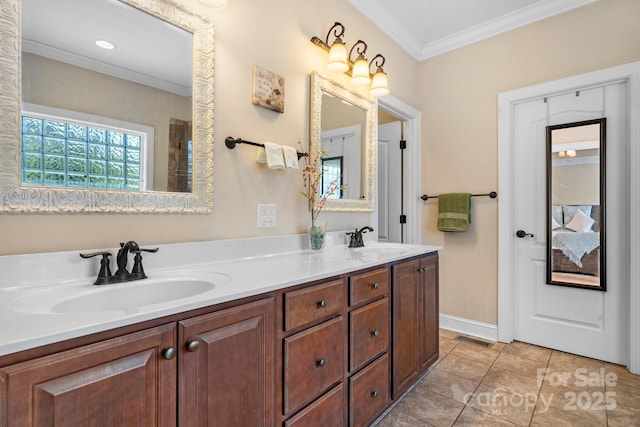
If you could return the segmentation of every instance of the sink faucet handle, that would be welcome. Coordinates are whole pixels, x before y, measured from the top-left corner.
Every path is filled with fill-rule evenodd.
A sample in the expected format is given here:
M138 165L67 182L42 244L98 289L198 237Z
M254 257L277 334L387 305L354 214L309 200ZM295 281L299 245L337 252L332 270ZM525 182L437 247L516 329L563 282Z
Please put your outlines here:
M131 271L131 275L137 278L145 278L147 277L144 271L142 264L142 257L141 252L146 252L153 253L158 252L159 248L138 248L137 250L133 251L134 255L134 265Z
M139 251L144 252L155 253L159 251L159 248L157 247L155 248L140 248Z
M102 256L100 263L101 265L97 278L94 284L98 285L106 283L111 276L109 256L113 255L109 252L105 251L98 252L85 254L81 253L79 255L83 258L91 258L99 255Z

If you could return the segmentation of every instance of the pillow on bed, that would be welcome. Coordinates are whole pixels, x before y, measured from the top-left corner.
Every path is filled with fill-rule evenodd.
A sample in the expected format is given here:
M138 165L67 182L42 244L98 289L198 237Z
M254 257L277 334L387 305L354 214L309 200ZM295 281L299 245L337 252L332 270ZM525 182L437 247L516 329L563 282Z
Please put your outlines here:
M555 217L552 217L552 230L555 230L560 228L563 226L557 221L556 221Z
M562 205L564 225L566 226L572 221L577 211L581 211L583 213L588 217L591 215L592 205Z
M551 209L552 219L561 227L563 223L563 215L562 206L560 205L552 205ZM553 228L554 230L555 228L555 223Z
M586 215L583 211L578 209L571 220L567 225L566 223L566 228L570 229L577 232L587 232L591 230L591 228L595 221L591 217Z

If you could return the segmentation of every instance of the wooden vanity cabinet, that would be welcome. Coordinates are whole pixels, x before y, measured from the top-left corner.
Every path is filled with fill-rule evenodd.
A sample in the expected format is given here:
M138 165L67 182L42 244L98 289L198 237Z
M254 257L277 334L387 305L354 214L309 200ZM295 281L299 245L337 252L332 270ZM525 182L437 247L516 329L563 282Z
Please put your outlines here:
M275 422L275 401L274 344L275 340L274 297L264 299L149 329L13 365L0 369L0 427L37 426L73 427L82 426L177 426L272 426Z
M176 425L176 359L166 360L166 350L174 348L176 337L176 324L168 324L90 345L46 356L0 369L0 394L2 405L0 409L0 426L8 427L47 426L63 427L90 426L160 426L167 427Z
M275 424L275 340L274 297L256 301L178 322L180 345L178 387L179 426L199 426L203 427L220 426L229 427L240 426L270 427Z
M438 271L438 253L432 253L423 257L392 265L393 282L392 286L393 322L392 389L392 398L396 399L414 383L438 358L439 338Z
M182 426L211 427L215 426L354 427L368 426L396 399L421 376L438 357L438 254L432 254L256 296L241 302L231 302L144 323L127 327L125 335L114 337L117 331L106 331L92 338L81 337L70 342L41 349L29 360L18 358L0 359L0 427L25 426Z

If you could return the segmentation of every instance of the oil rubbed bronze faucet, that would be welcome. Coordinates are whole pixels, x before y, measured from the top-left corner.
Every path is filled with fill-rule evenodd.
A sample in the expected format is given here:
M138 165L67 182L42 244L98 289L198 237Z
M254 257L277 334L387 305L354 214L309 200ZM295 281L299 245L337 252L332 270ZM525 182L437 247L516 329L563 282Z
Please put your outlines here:
M364 247L363 237L362 234L368 231L374 232L373 228L369 226L365 226L359 230L357 229L353 232L348 232L345 234L351 236L350 241L349 248L355 248Z
M104 251L86 254L80 253L81 258L90 258L98 255L102 256L101 263L101 267L94 285L99 285L117 283L143 279L147 278L142 265L142 259L141 252L148 252L153 253L157 252L159 248L148 249L144 248L140 248L138 244L134 241L128 241L125 243L120 243L121 248L119 250L116 257L116 261L118 268L115 274L111 275L109 255L110 257L112 252ZM128 257L129 253L134 254L134 264L130 273L127 269Z

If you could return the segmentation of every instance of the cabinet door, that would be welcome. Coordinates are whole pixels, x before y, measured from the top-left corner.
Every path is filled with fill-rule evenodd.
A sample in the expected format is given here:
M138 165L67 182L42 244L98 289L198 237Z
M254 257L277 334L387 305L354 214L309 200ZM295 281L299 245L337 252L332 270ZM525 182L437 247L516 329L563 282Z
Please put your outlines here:
M245 426L272 426L275 422L275 407L274 342L275 338L274 297L261 300L179 322L180 363L179 402L180 426L224 427Z
M420 367L421 373L425 371L438 359L439 353L439 308L438 299L439 285L438 254L434 253L420 260L420 290L421 294L419 298L421 305L420 322L422 329L420 336Z
M393 332L392 347L392 387L393 399L399 397L418 377L420 373L419 359L420 303L419 278L420 260L413 260L393 266L392 301Z
M2 396L0 426L70 426L176 426L176 359L166 360L164 350L175 345L175 324L170 324L10 366L0 370L0 396Z

